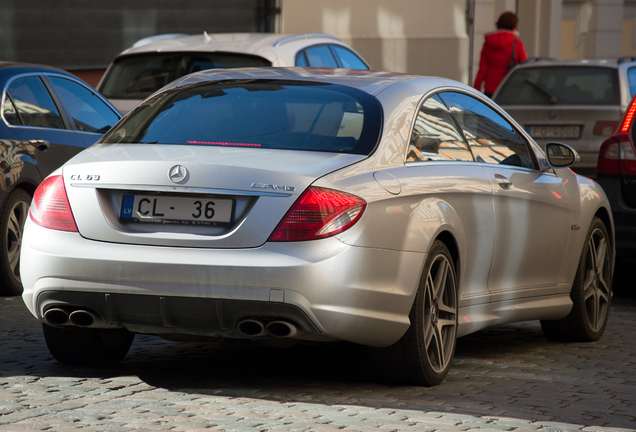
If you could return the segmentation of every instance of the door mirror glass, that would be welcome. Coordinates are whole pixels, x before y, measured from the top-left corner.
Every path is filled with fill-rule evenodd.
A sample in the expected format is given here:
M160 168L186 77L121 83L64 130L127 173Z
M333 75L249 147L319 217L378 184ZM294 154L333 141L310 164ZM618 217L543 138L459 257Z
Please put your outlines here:
M564 144L552 142L546 145L547 160L549 165L554 168L563 168L571 166L579 161L580 157L574 149Z

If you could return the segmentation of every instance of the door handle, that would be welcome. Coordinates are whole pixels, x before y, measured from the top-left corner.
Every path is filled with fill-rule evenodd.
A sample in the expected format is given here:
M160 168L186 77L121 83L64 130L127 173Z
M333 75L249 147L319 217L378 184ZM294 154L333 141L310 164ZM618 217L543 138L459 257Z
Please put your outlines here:
M495 178L497 182L502 189L509 190L512 186L512 182L506 177L500 174L495 174Z
M50 144L48 141L37 138L35 139L29 140L28 143L32 145L37 149L43 152L47 150L50 146Z

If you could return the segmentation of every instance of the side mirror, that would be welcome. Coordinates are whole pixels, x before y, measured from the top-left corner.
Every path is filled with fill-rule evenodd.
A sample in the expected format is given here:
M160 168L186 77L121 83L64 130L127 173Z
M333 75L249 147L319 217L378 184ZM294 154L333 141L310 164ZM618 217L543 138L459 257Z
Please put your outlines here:
M580 160L579 154L571 147L563 143L551 142L546 145L547 164L553 168L566 168L572 166Z

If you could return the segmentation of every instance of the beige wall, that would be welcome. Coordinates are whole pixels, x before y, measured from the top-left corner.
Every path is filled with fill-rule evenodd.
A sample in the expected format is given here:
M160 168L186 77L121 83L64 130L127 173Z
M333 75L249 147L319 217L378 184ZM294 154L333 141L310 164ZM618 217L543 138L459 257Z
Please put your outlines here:
M577 25L576 20L568 19L562 21L561 28L562 28L561 35L561 59L566 60L571 60L579 58L579 51L578 46L576 42L576 31Z
M392 0L285 0L282 5L281 28L282 33L327 33L334 34L353 46L375 69L426 75L442 76L468 82L468 37L466 33L465 12L466 0Z
M562 39L560 55L564 59L610 59L622 56L636 54L636 49L634 45L634 14L636 10L636 2L629 0L593 0L585 1L563 0L563 18L561 27Z
M447 77L471 84L478 69L479 58L485 34L495 30L495 23L502 12L509 10L517 13L519 20L518 30L530 57L549 57L566 59L587 58L615 58L622 55L636 55L636 0L475 0L472 60L472 76L469 77L470 43L466 25L466 0L282 0L282 12L279 29L283 33L328 33L336 35L351 45L366 58L374 69Z
M624 19L623 22L622 32L621 55L624 56L636 56L635 35L635 19Z

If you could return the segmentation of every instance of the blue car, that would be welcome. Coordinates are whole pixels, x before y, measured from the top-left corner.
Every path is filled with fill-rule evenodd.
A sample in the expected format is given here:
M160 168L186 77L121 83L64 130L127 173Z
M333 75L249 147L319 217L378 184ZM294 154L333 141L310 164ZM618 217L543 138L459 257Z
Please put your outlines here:
M0 85L2 89L0 135L0 295L19 295L22 291L19 261L23 227L28 214L33 193L43 179L73 156L94 143L121 118L121 114L92 88L68 72L51 67L11 62L0 62Z

